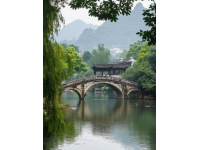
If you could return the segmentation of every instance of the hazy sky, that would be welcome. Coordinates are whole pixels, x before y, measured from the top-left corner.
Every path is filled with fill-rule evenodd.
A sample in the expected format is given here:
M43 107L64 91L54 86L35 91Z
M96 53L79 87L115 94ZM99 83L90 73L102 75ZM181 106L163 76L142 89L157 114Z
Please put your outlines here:
M63 15L65 19L65 25L66 25L74 21L75 20L80 19L87 23L90 23L94 25L100 25L105 21L97 21L99 20L95 17L92 17L88 15L88 10L84 9L81 9L73 10L68 6L67 6L61 10ZM151 2L152 3L151 1L146 1L144 2L140 2L142 3L144 7L148 8ZM137 3L139 2L134 2L134 7Z

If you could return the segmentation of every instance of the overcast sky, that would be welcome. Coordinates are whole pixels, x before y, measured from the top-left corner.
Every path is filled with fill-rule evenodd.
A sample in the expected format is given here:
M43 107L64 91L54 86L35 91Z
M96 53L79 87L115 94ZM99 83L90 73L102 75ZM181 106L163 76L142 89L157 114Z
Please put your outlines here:
M95 17L92 17L88 15L88 10L84 9L81 9L73 10L68 6L67 6L61 10L62 12L63 17L64 15L65 21L65 25L66 25L74 21L75 20L80 19L87 23L90 23L94 25L100 25L105 21L97 21L99 20ZM151 1L146 1L144 2L140 2L142 3L144 7L148 8L151 2L152 3ZM134 7L137 3L139 2L134 2Z

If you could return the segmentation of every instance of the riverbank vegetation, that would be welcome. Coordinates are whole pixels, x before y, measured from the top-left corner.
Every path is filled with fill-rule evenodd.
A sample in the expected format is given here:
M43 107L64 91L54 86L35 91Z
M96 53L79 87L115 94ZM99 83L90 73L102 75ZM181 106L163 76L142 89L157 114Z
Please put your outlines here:
M144 43L139 43L141 44L136 43L130 47L130 48L127 54L127 57L131 57L130 56L136 59L136 62L132 65L134 66L129 67L123 75L122 73L122 78L135 82L140 84L142 89L143 95L152 95L155 99L156 93L156 50L155 46L150 46L149 47L148 42Z
M67 78L72 76L74 67L73 62L69 54L65 51L64 51L63 47L55 42L54 38L54 34L57 33L63 22L64 24L64 19L61 13L61 9L67 1L61 0L55 1L54 3L50 0L43 0L43 98L45 98L46 109L47 113L50 113L49 109L57 109L59 101L61 100L62 88L61 89L62 80L67 79Z

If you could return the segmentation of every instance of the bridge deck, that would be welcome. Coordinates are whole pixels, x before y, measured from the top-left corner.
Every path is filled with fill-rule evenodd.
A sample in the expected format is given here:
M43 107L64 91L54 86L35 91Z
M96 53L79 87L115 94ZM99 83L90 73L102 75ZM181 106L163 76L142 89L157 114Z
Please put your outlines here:
M73 80L67 83L62 84L63 88L69 87L69 86L81 84L93 81L95 81L95 82L104 80L105 81L112 81L116 82L120 84L124 83L125 84L132 85L138 87L139 87L139 84L134 82L133 82L123 79L110 76L95 76L91 77L84 78Z

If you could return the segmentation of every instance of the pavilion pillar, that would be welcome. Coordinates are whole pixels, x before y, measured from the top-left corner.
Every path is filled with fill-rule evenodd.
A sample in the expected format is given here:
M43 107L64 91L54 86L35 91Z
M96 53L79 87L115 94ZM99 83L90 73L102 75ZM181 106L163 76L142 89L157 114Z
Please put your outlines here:
M96 76L96 71L94 71L94 75Z
M103 75L103 70L102 72L102 77Z

